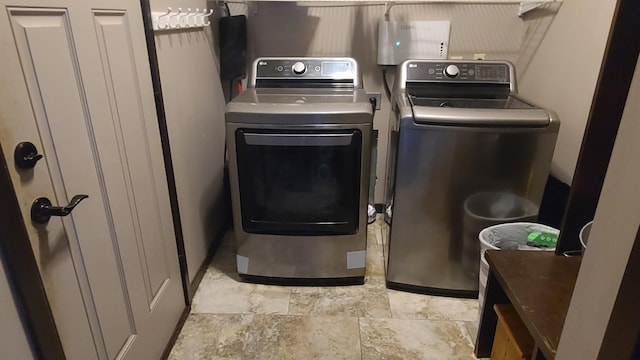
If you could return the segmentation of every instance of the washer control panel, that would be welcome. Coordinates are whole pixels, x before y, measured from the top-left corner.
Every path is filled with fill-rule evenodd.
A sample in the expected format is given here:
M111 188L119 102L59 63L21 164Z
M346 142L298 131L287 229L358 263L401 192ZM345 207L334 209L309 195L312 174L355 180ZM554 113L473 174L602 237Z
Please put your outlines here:
M459 82L506 83L512 82L511 67L507 62L490 62L482 61L472 62L456 61L456 62L416 60L405 62L402 70L405 74L405 81L436 81Z
M254 64L254 73L256 79L296 79L303 78L309 80L315 79L334 80L342 80L357 79L357 64L354 59L348 58L258 58Z

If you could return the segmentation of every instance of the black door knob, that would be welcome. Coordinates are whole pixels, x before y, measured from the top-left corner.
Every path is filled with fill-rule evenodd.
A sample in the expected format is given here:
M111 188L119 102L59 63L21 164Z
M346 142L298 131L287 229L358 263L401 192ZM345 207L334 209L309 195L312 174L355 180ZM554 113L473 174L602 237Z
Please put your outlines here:
M83 200L88 197L88 195L80 194L73 197L68 205L63 207L54 207L49 199L45 197L41 197L35 200L31 208L31 218L34 223L40 224L44 224L49 221L51 216L66 216Z
M20 142L16 147L14 153L14 160L17 167L24 169L29 169L34 168L36 164L43 156L38 153L37 149L33 143L29 142Z

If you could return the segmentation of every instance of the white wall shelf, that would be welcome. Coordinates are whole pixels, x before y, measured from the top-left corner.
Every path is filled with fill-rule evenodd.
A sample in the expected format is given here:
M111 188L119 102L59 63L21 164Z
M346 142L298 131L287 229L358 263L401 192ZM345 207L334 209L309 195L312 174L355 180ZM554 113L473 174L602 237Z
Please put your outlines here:
M228 3L234 3L245 4L271 2L272 3L295 3L300 6L315 7L363 6L379 6L384 5L388 10L395 5L446 4L492 5L497 5L520 4L517 16L521 16L535 9L551 3L562 3L564 0L392 0L388 1L380 0L227 0Z
M228 3L241 3L264 2L286 2L305 3L328 4L333 4L337 5L342 4L382 5L407 4L461 4L521 4L525 5L555 3L560 3L564 0L481 0L393 0L389 1L379 0L229 0Z

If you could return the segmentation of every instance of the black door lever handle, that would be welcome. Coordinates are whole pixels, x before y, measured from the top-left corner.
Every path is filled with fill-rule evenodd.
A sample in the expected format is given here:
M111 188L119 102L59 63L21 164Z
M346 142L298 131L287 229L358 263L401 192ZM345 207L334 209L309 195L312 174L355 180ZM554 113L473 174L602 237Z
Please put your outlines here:
M41 197L35 200L31 208L31 218L34 223L40 224L44 224L49 221L51 216L66 216L71 213L74 208L83 200L89 197L88 195L81 194L73 196L69 204L63 207L57 207L53 206L50 200L45 197Z

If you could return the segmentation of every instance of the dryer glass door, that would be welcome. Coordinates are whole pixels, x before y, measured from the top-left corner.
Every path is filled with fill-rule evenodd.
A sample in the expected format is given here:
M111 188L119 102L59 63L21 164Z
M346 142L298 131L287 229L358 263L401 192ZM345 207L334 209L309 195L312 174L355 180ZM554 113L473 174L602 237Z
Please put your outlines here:
M238 129L236 133L236 147L243 230L249 233L292 235L352 234L357 232L358 226L362 141L362 134L359 130L315 131L275 131L248 129Z

